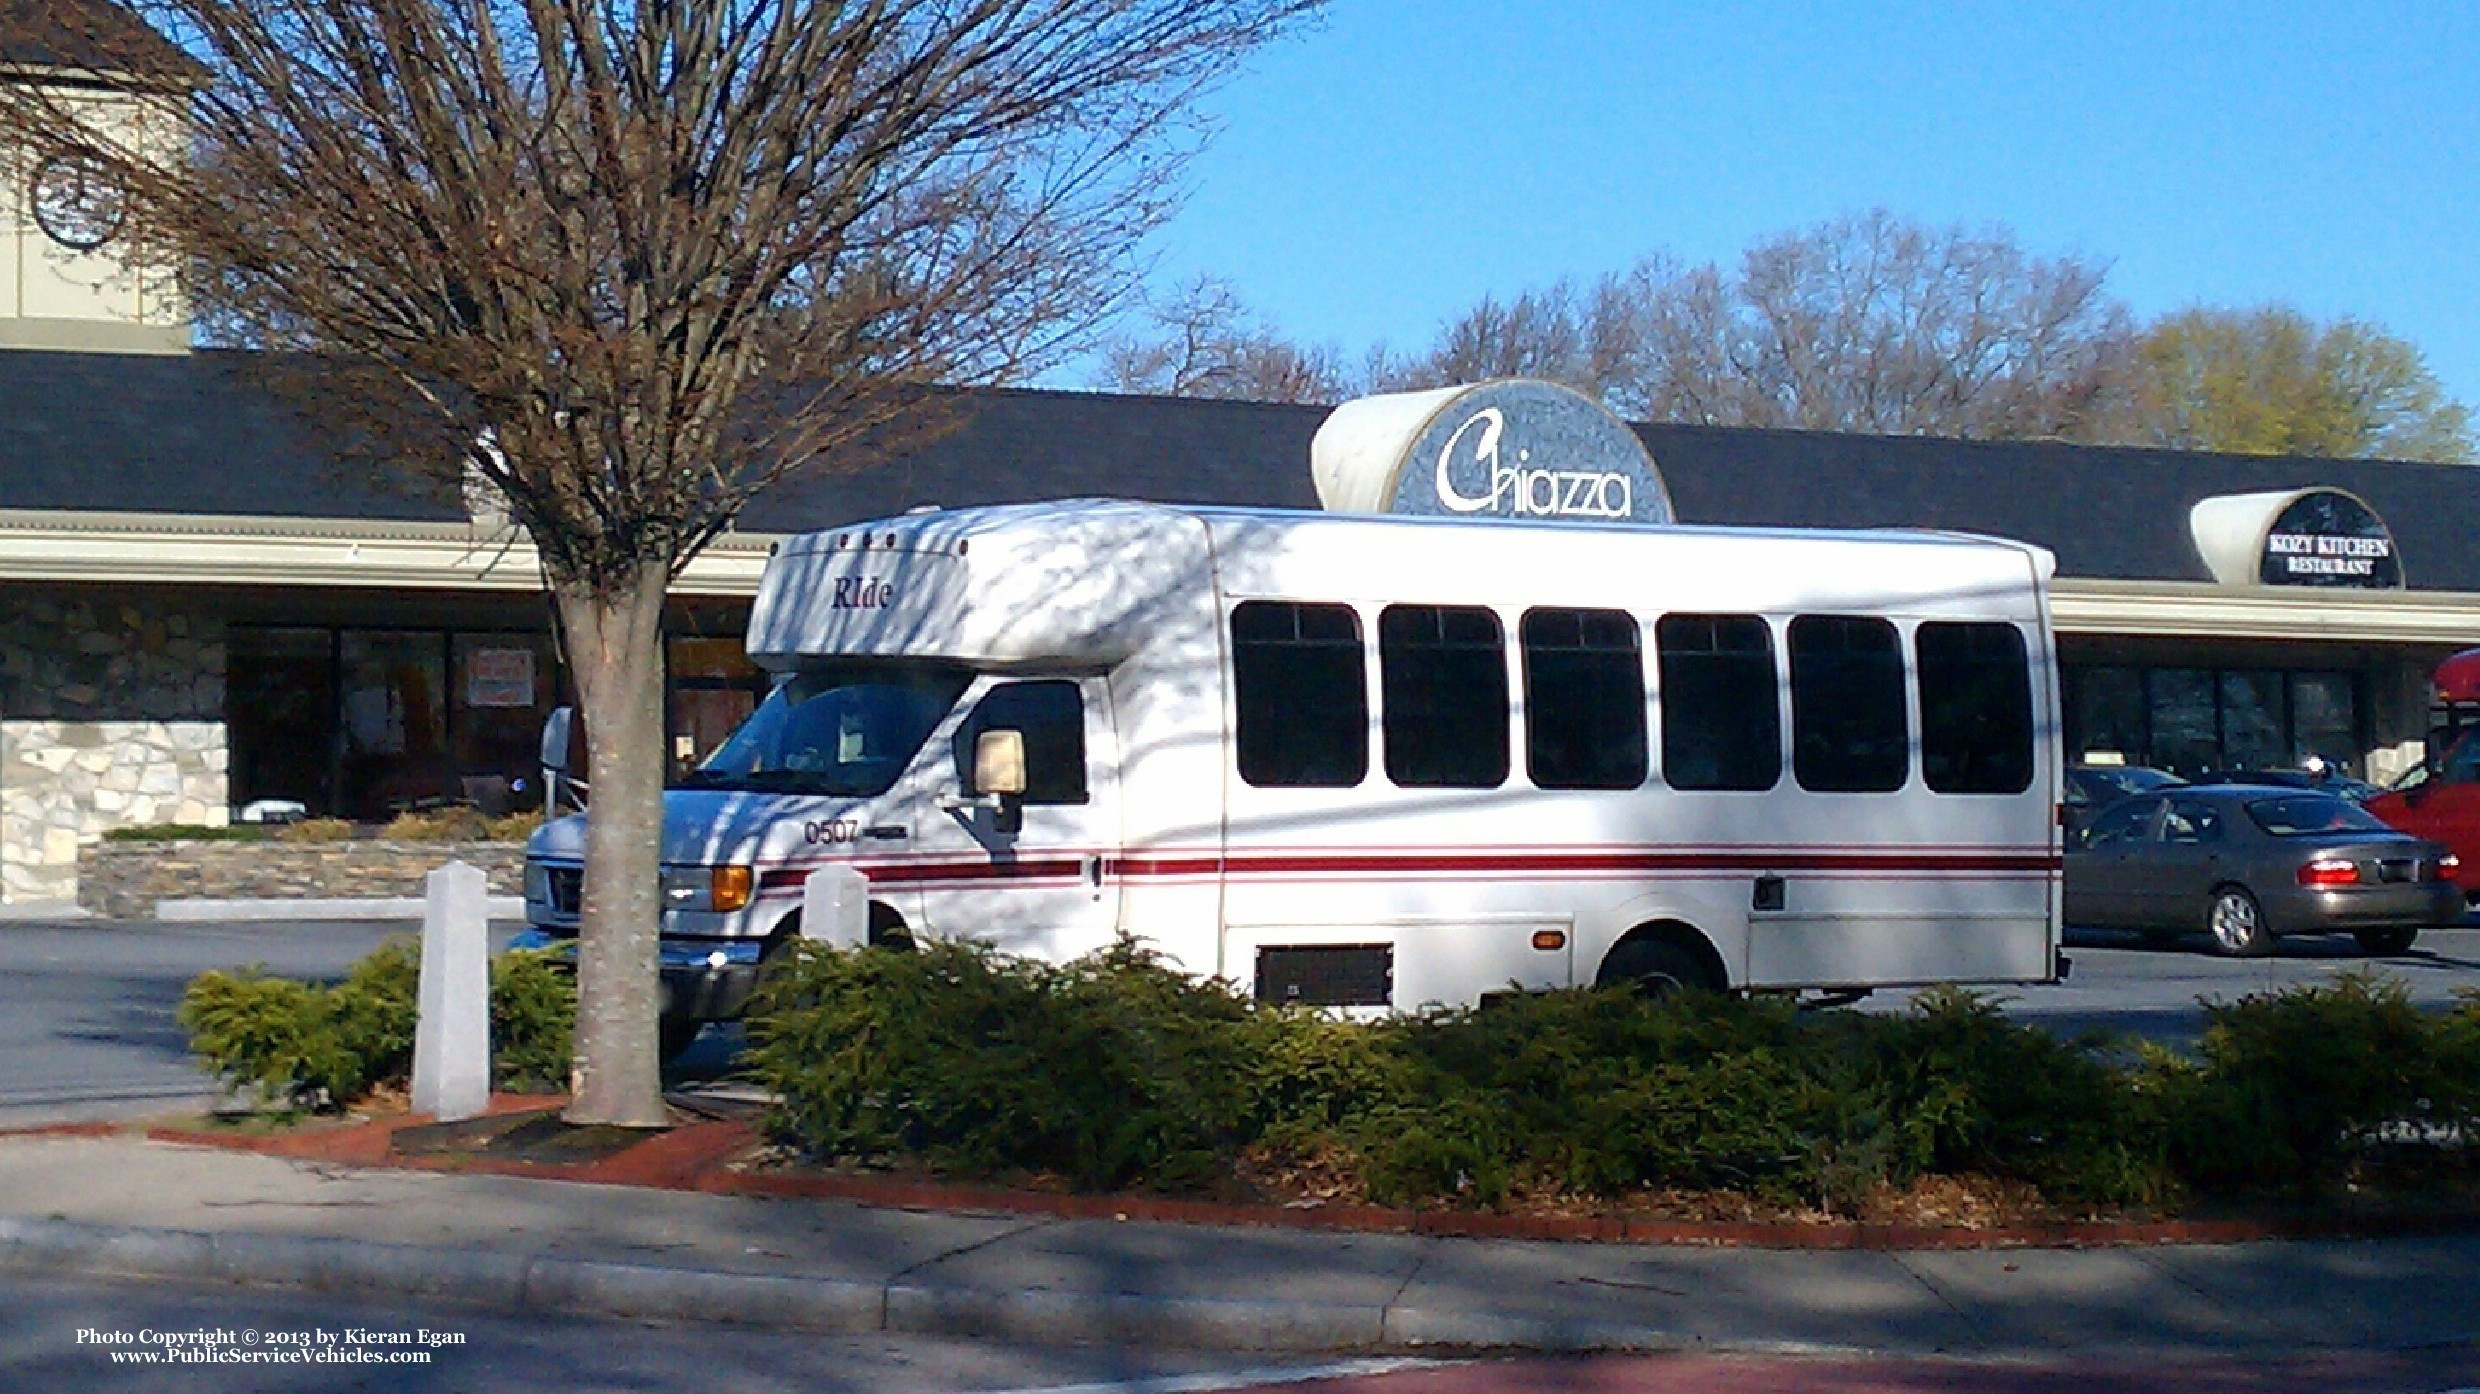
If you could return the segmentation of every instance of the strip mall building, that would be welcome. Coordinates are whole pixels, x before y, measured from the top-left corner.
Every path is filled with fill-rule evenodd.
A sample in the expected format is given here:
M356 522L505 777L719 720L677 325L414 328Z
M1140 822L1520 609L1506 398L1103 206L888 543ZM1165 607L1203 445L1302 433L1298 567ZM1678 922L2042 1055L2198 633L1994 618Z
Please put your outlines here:
M354 479L259 385L245 356L197 351L173 279L126 263L117 196L92 170L0 152L0 908L73 901L78 848L120 825L224 822L235 808L271 798L362 821L433 801L512 802L562 681L533 551L503 520ZM1441 463L1433 503L1451 512L1645 516L1649 496L1684 524L1955 529L2030 540L2053 550L2069 748L2185 770L2287 763L2318 752L2382 781L2420 759L2435 661L2480 637L2480 473L2456 467L1657 426L1635 427L1641 487L1539 477L1578 470L1573 416L1511 403L1495 457L1510 473L1450 482ZM911 509L1080 496L1278 507L1315 507L1310 461L1324 409L1003 390L973 396L959 428L918 452L784 485L759 500L679 578L664 640L674 756L695 759L747 713L764 686L738 642L772 538ZM0 54L14 81L97 61L39 45Z
M57 346L0 349L0 902L74 900L77 847L113 827L156 822L213 823L262 798L365 821L439 799L503 802L532 767L538 727L561 693L559 665L532 549L500 520L349 479L234 354L184 351L175 336L132 334L103 314L88 334L59 317L0 340ZM2052 549L2069 748L2185 770L2287 763L2320 752L2380 781L2418 761L2431 715L2427 676L2439 658L2480 638L2480 473L2458 467L1644 425L1636 428L1680 523L1773 527L1954 529L2027 539ZM916 508L1082 496L1315 508L1309 460L1324 408L997 390L974 396L959 428L914 455L787 483L764 497L679 580L666 636L674 754L690 759L717 742L764 690L737 643L772 538ZM1525 500L1515 487L1487 511L1560 510L1556 483Z

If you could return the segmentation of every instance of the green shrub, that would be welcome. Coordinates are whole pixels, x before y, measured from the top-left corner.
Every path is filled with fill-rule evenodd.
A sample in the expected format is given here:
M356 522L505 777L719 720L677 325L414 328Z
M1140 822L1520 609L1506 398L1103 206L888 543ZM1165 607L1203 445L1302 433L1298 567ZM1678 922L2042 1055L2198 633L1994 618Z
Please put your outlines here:
M176 1016L190 1034L192 1051L230 1087L255 1086L263 1097L289 1107L317 1109L340 1107L367 1095L374 1086L406 1075L412 1052L419 964L416 945L396 940L356 963L340 984L318 986L248 970L232 974L212 970L191 982Z
M353 965L338 984L320 985L266 975L257 970L207 972L190 982L176 1015L203 1067L230 1088L253 1087L268 1101L290 1109L331 1110L351 1105L382 1085L402 1085L410 1075L418 1001L419 951L417 940L395 939ZM566 1085L575 996L572 975L543 954L508 954L493 962L491 988L495 1078L505 1088L557 1088Z
M204 841L262 841L267 835L266 826L249 824L209 825L169 823L121 827L108 830L102 835L104 840L114 842Z
M520 1092L561 1092L569 1087L577 995L573 969L557 955L540 951L512 951L496 957L490 966L491 1026L494 1077L498 1087Z
M1023 1170L1056 1174L1081 1187L1204 1185L1236 1156L1249 1100L1245 1023L1252 1009L1225 989L1188 979L1128 945L1058 968L954 945L926 944L917 952L832 952L802 943L775 965L751 1019L746 1069L780 1098L770 1115L774 1132L814 1156L871 1161L911 1155L943 1170L984 1176Z
M1058 1175L1079 1186L1209 1190L1228 1182L1242 1156L1257 1173L1313 1175L1319 1187L1393 1204L1496 1205L1515 1193L1620 1198L1649 1189L1716 1190L1850 1214L1925 1177L1971 1175L2027 1185L2054 1203L2083 1207L2151 1205L2262 1180L2331 1178L2380 1138L2447 1140L2480 1125L2480 996L2442 1018L2412 1010L2399 986L2362 978L2215 1007L2199 1059L2053 1034L2008 1020L1989 996L1932 989L1900 1015L1801 1010L1787 998L1591 991L1518 994L1490 1005L1361 1023L1250 1002L1219 985L1191 982L1129 945L1060 967L934 943L914 953L796 948L753 1008L748 1069L779 1098L768 1116L774 1136L816 1158L878 1163L908 1160L965 1176Z
M2172 1158L2191 1182L2206 1190L2305 1189L2332 1182L2390 1131L2466 1121L2448 1112L2467 1087L2452 1075L2464 1021L2431 1017L2412 1005L2401 981L2357 972L2342 975L2332 987L2296 987L2206 1006L2208 1022L2196 1065L2155 1058L2151 1084L2167 1117Z
M1883 1021L1869 1033L1902 1143L1902 1181L1921 1174L1973 1173L2025 1181L2054 1200L2108 1204L2157 1202L2172 1189L2160 1112L2134 1106L2126 1071L2109 1063L2107 1040L2090 1037L2069 1040L2004 1018L1995 999L1951 987L1921 993L1909 1015Z

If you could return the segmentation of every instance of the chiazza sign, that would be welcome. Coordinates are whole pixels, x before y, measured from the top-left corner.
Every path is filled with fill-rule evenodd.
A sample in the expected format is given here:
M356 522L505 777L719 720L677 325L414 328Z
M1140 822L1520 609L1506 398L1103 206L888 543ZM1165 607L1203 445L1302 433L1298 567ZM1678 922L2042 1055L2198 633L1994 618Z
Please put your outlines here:
M2379 588L2400 588L2403 583L2400 563L2390 531L2373 511L2353 496L2335 490L2308 490L2289 501L2271 521L2262 550L2258 579L2268 585Z
M1329 507L1348 511L1586 523L1667 523L1675 520L1666 486L1639 436L1599 404L1561 386L1529 380L1501 380L1429 392L1368 398L1338 408L1321 429L1312 451L1320 499Z

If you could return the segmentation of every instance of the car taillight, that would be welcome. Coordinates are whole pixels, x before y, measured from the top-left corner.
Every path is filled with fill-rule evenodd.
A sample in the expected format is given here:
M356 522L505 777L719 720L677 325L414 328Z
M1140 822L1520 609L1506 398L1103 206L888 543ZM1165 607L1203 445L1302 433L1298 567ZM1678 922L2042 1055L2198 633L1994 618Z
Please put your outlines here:
M2442 880L2450 880L2455 878L2459 872L2462 863L2457 855L2449 852L2438 859L2433 865L2433 874L2431 879Z
M2297 872L2298 883L2303 887L2316 888L2330 888L2356 884L2360 878L2358 865L2353 861L2337 859L2318 859L2302 865Z

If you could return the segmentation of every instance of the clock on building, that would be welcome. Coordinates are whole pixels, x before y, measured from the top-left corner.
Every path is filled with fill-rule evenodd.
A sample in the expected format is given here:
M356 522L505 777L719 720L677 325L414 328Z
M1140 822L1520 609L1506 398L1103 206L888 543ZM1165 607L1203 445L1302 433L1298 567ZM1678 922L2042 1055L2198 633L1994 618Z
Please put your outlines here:
M54 155L43 160L35 169L30 189L34 219L43 232L60 245L78 251L91 251L111 240L121 229L126 217L125 193L110 173L94 160L72 155Z

